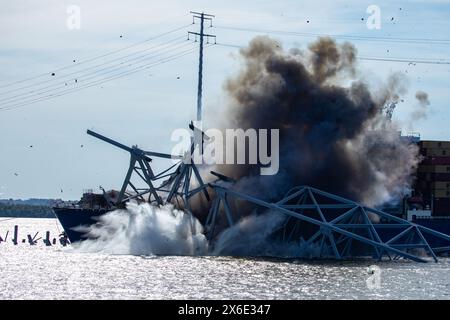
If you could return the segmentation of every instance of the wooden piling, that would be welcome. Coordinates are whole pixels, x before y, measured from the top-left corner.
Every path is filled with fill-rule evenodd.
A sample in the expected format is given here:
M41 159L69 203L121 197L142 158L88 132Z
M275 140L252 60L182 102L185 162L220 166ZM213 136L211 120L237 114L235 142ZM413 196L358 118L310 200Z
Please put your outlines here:
M35 245L35 243L31 235L29 233L27 236L29 244L31 245Z
M14 245L17 245L18 243L18 225L15 225L14 228L14 236L12 241Z
M29 243L29 245L34 245L38 244L42 237L38 237L39 231L33 236L27 233L26 238L19 239L19 226L15 224L13 232L12 240L11 240L14 245L18 245L20 243ZM50 237L50 231L46 231L45 237L42 241L44 242L46 246L51 246L57 244L58 240L63 247L69 244L69 242L66 235L61 235L59 239ZM0 236L0 243L7 241L8 237L10 231L8 229L4 238Z
M47 246L51 246L50 237L50 231L46 231L46 236L44 242L46 245Z

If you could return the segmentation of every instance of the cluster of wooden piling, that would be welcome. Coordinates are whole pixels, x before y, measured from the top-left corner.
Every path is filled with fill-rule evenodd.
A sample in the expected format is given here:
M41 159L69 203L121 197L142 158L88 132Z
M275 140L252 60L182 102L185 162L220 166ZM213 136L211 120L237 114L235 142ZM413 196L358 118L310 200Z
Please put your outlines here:
M63 246L65 246L70 243L65 233L64 232L58 235L58 238L51 238L50 231L45 231L45 238L39 237L39 232L36 232L33 237L31 234L27 234L25 238L21 239L21 243L27 243L27 241L29 245L34 245L38 244L39 240L42 240L45 245L48 246L57 245L58 243ZM19 245L19 226L15 224L14 228L12 240L11 240L14 245ZM9 233L9 229L3 238L0 234L0 243L5 242L6 244Z

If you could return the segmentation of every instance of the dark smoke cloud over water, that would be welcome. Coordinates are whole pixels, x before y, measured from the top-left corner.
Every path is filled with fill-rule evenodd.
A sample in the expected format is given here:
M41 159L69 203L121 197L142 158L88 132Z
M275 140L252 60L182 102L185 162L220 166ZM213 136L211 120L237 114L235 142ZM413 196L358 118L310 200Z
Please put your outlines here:
M259 166L223 165L218 170L238 180L237 189L268 199L279 198L293 186L308 185L341 195L371 205L378 205L398 197L410 186L413 172L419 160L417 148L401 139L397 129L381 112L386 103L398 100L406 91L404 79L396 73L385 82L385 87L373 89L360 77L356 64L356 49L349 43L337 44L331 38L322 38L311 44L305 52L297 49L287 52L282 49L281 44L267 37L257 37L244 49L240 52L244 67L237 75L226 82L225 88L229 98L225 128L280 129L280 170L276 176L260 176Z

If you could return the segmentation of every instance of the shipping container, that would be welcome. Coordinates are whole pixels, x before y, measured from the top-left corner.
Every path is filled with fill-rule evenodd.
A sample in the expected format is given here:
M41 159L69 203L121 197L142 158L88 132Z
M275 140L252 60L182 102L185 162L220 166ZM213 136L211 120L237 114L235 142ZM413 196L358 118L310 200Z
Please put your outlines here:
M425 181L421 180L423 181L416 181L415 187L418 189L425 190L423 189L436 190L450 190L450 182L440 181L433 181L435 182L429 181Z
M423 181L432 182L439 181L446 182L450 182L450 173L430 173L418 172L417 175L417 181Z
M423 140L419 142L419 146L424 148L439 149L450 149L450 141L437 141Z
M450 216L450 141L420 141L418 145L420 149L420 154L424 157L419 165L414 182L414 194L423 197L424 201L429 203L433 202L433 216Z
M434 197L441 198L450 198L450 190L443 190L437 189L439 190L433 190Z
M426 157L422 160L421 165L450 165L450 157L446 157L440 156L438 157Z
M438 197L434 198L433 200L435 204L439 204L444 205L450 207L450 199L448 198L436 198Z
M445 208L450 208L450 198L439 198L435 197L434 199L433 197L433 206L437 208L442 208L447 207Z
M450 217L450 210L446 208L444 208L440 209L434 210L432 216L446 217Z
M435 190L450 190L450 182L438 181L436 181L431 183L431 188L433 188Z
M433 216L450 216L450 198L434 198L433 201Z
M433 173L450 173L450 165L446 166L447 165L419 165L418 170L418 172Z
M440 208L433 209L432 217L433 216L450 216L450 208L448 207L438 207Z
M436 156L450 156L450 148L421 148L420 151L421 154L425 156L431 157Z

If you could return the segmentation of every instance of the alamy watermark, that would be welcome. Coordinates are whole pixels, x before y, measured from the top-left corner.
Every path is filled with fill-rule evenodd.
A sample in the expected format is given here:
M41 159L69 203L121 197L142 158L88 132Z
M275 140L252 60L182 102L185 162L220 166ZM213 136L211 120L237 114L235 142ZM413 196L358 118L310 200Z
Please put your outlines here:
M366 280L366 284L368 289L373 290L377 289L381 289L381 268L375 265L370 265L367 269L369 276Z
M170 139L176 143L171 153L172 157L176 159L179 155L183 155L183 161L187 163L204 164L212 165L219 164L241 164L260 165L260 175L275 175L279 169L279 129L226 129L220 130L213 127L202 132L202 126L201 122L194 122L192 127L193 131L181 128L174 130Z
M370 16L367 18L366 25L369 30L376 29L381 29L381 10L379 6L375 5L372 4L367 7L366 11Z
M66 25L69 30L80 30L81 28L81 8L77 5L69 5L66 10L67 16L68 14L66 21Z

